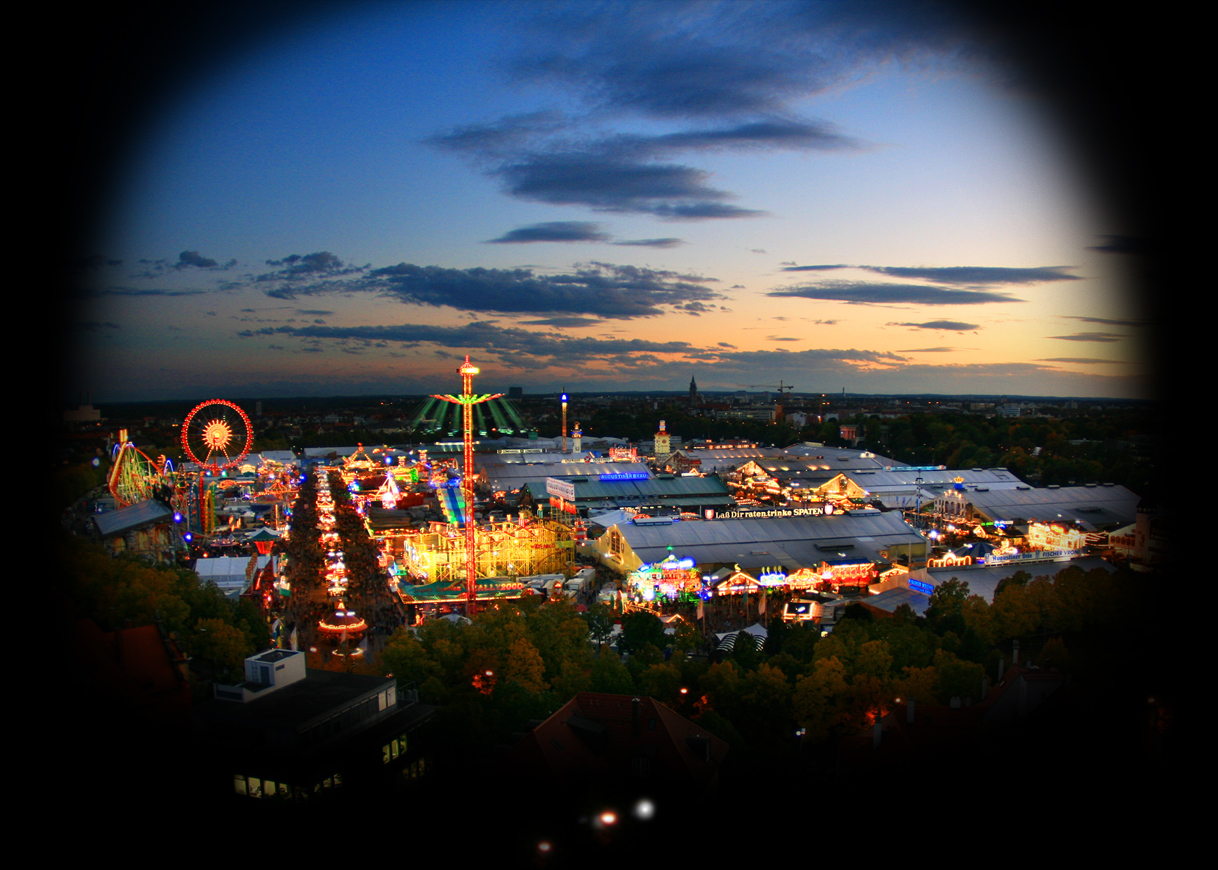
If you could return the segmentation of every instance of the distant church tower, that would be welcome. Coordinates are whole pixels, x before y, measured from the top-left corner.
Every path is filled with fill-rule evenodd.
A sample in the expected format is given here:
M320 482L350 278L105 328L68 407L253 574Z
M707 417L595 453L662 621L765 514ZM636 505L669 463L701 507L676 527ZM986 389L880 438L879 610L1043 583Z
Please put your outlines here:
M696 405L698 397L695 377L691 376L689 391L689 404L692 406Z

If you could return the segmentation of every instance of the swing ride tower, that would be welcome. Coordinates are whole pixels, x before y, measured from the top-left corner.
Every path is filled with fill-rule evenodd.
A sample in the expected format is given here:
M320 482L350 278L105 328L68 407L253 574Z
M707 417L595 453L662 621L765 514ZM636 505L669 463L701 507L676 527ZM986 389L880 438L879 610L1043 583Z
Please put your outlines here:
M472 411L473 406L501 397L504 394L491 394L475 395L472 391L472 377L480 372L472 363L467 353L464 363L456 370L462 377L462 392L461 396L445 395L433 395L432 398L460 405L462 409L463 429L463 488L465 492L465 530L467 562L466 567L466 615L471 616L475 607L477 565L475 544L473 450L472 434L473 430Z

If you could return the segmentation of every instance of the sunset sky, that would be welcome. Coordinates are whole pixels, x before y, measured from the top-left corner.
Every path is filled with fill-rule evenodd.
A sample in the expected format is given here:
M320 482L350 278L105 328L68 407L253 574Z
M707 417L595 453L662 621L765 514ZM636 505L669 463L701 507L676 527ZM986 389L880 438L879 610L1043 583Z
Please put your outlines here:
M703 391L785 382L800 392L928 392L1145 397L1144 324L1132 286L1128 228L1098 199L1035 82L998 34L932 4L467 2L345 5L292 22L193 67L167 99L156 102L109 175L109 198L75 272L69 313L79 351L62 387L67 398L90 389L94 402L452 391L457 363L467 352L480 367L479 391L683 390L693 375Z

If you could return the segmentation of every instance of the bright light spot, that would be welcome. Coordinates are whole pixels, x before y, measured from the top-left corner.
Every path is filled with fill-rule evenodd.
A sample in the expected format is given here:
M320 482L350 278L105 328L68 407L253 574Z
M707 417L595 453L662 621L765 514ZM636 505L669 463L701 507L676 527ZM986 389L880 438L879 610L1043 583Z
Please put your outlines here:
M649 799L643 798L637 803L634 809L634 813L637 818L644 820L649 820L655 815L655 806Z
M617 817L613 811L604 811L599 817L599 821L604 825L612 825L616 823Z
M551 850L552 846L550 842L546 841L543 841L538 844L538 850L541 852L547 852Z

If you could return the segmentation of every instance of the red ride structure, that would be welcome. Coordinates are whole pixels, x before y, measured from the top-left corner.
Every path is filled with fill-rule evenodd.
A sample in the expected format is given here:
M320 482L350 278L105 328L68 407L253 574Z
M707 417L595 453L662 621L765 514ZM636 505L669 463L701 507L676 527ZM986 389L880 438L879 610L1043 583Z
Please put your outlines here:
M479 373L479 369L472 364L467 353L464 363L456 370L462 377L463 391L460 396L444 395L434 395L430 397L462 406L464 443L463 486L465 492L466 513L465 522L467 563L466 570L466 616L473 616L476 596L476 560L475 539L472 431L472 406L498 398L504 394L485 394L480 396L472 393L472 376Z
M252 444L252 428L248 417L242 409L230 401L219 399L201 403L189 412L184 421L181 432L181 442L188 457L206 471L210 471L214 474L237 465L248 453Z

